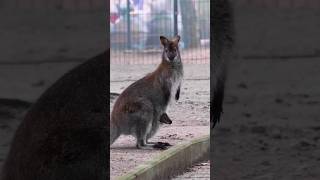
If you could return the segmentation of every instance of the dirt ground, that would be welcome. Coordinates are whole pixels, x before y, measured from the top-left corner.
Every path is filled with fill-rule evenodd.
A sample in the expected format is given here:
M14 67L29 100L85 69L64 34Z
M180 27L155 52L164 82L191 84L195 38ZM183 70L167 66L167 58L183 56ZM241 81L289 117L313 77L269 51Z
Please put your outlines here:
M210 161L206 161L204 162L198 163L191 167L186 170L185 173L176 177L172 178L174 180L183 180L187 179L196 180L198 179L203 180L210 180Z
M51 63L47 64L35 64L13 65L0 65L0 83L7 85L1 87L0 91L1 97L10 99L9 101L5 99L0 99L0 168L9 149L10 143L14 133L21 121L30 104L25 102L34 102L43 91L54 82L65 72L73 67L78 63ZM186 65L185 70L185 79L181 93L181 99L177 103L172 105L168 110L169 116L173 119L173 124L161 127L155 138L152 140L171 142L169 143L174 144L203 135L209 134L209 72L209 66L205 65ZM111 176L113 177L125 173L144 161L149 160L161 151L148 151L136 150L135 145L135 139L127 136L124 136L119 138L111 148ZM141 77L146 73L154 69L156 65L111 65L111 92L120 92L136 79Z
M159 43L159 48L155 50L137 51L127 51L129 50L121 51L113 50L111 46L110 61L110 63L115 64L121 65L122 64L136 64L140 65L147 64L157 64L160 62L161 56L162 51L161 50L160 44ZM181 49L180 52L182 57L185 64L209 64L210 62L210 48L208 47L202 46L198 48L188 49Z
M250 60L235 60L230 63L225 110L222 122L216 127L214 141L215 145L213 166L215 172L213 176L216 179L268 179L293 180L298 179L315 180L320 178L320 156L319 139L320 123L319 119L320 87L317 83L320 76L320 63L319 58L305 58L303 59L281 60L270 59ZM180 101L169 109L169 114L173 120L173 124L161 127L155 138L175 144L192 136L187 134L196 132L202 127L208 124L207 113L198 113L198 111L207 112L209 107L208 94L201 87L208 87L208 79L204 72L192 66L186 68L186 79ZM143 161L147 160L160 152L146 152L134 150L134 139L123 136L111 148L111 172L113 176L122 174ZM26 107L22 105L14 105L14 107L1 103L0 110L0 134L0 165L6 154L12 135L20 121ZM155 67L155 65L145 66L131 65L124 71L119 72L119 76L115 78L115 72L111 74L112 83L111 92L119 92L134 80ZM8 87L15 87L19 97L23 98L23 93L27 88L30 95L31 90L40 91L41 87L31 86L35 81L32 77L25 76L26 81L18 86L17 77L12 79L6 77L14 77L15 71L24 69L26 75L31 73L34 69L29 66L19 66L7 71L1 70L1 82L7 84ZM190 132L178 135L177 124L187 125L180 128L190 128ZM56 75L51 75L44 82L54 81ZM135 162L134 156L143 158ZM136 69L140 69L138 74L132 74ZM6 88L1 88L1 94L5 93ZM57 72L57 70L54 65L51 72ZM188 74L196 80L188 80ZM136 153L134 155L127 153L128 151ZM193 90L189 88L192 84Z
M194 65L186 64L184 66L185 76L181 92L180 100L169 107L167 112L174 122L170 125L163 125L155 136L149 141L159 141L168 142L173 145L205 135L209 135L209 126L210 92L209 65ZM136 142L134 138L130 136L122 136L111 146L110 157L110 169L111 179L113 179L117 176L122 175L155 156L159 154L162 151L152 150L140 150L136 149L135 144ZM119 65L111 64L111 76L110 91L119 93L130 84L147 73L152 71L158 65ZM109 109L112 110L112 103Z
M229 75L227 86L227 95L222 123L220 123L214 131L214 161L212 162L214 167L214 178L227 180L240 179L246 180L250 179L259 180L298 180L302 179L307 180L315 180L320 178L320 121L319 116L320 94L319 78L320 76L320 58L305 58L303 59L279 60L270 59L260 60L236 60L230 63Z
M261 8L235 7L235 24L236 40L235 51L239 57L246 57L229 63L229 73L223 119L214 131L214 158L212 163L214 168L213 179L233 180L235 179L252 180L315 180L320 178L320 120L319 116L320 94L319 78L320 73L319 42L319 31L320 27L319 18L319 8ZM286 57L283 59L266 58L271 56Z

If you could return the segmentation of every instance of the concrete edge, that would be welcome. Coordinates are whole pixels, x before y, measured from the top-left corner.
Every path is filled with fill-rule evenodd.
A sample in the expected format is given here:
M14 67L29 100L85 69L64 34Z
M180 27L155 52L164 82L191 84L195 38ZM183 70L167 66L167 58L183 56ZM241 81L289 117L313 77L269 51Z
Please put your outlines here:
M199 160L209 159L210 143L210 139L209 135L207 135L202 137L189 141L185 143L179 144L161 153L156 157L149 161L139 166L125 175L116 178L116 180L131 180L135 179L147 180L145 179L151 180L168 179L180 173L188 167L192 166L196 162L201 161Z

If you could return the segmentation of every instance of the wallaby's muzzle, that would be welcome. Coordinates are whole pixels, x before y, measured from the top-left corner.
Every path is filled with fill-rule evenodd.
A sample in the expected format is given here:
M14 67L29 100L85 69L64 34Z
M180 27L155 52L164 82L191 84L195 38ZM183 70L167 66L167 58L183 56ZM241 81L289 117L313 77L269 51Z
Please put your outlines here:
M172 55L168 55L168 59L171 61L172 61L176 58L176 54Z

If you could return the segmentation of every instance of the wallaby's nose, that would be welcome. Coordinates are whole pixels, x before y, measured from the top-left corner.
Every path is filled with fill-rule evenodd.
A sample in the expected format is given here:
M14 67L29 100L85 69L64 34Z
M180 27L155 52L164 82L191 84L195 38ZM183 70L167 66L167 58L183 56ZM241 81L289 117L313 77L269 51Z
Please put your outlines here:
M173 61L174 60L176 55L168 55L168 59L171 61Z

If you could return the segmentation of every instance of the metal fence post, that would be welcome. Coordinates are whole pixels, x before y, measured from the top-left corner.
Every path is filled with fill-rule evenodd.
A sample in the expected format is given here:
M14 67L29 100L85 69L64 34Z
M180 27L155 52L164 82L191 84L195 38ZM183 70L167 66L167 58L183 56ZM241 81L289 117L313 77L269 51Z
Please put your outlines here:
M130 49L131 49L131 29L130 14L130 0L127 0L127 48Z
M178 0L174 0L174 8L173 12L174 20L174 36L177 35L178 35L178 17L177 19L178 15Z

